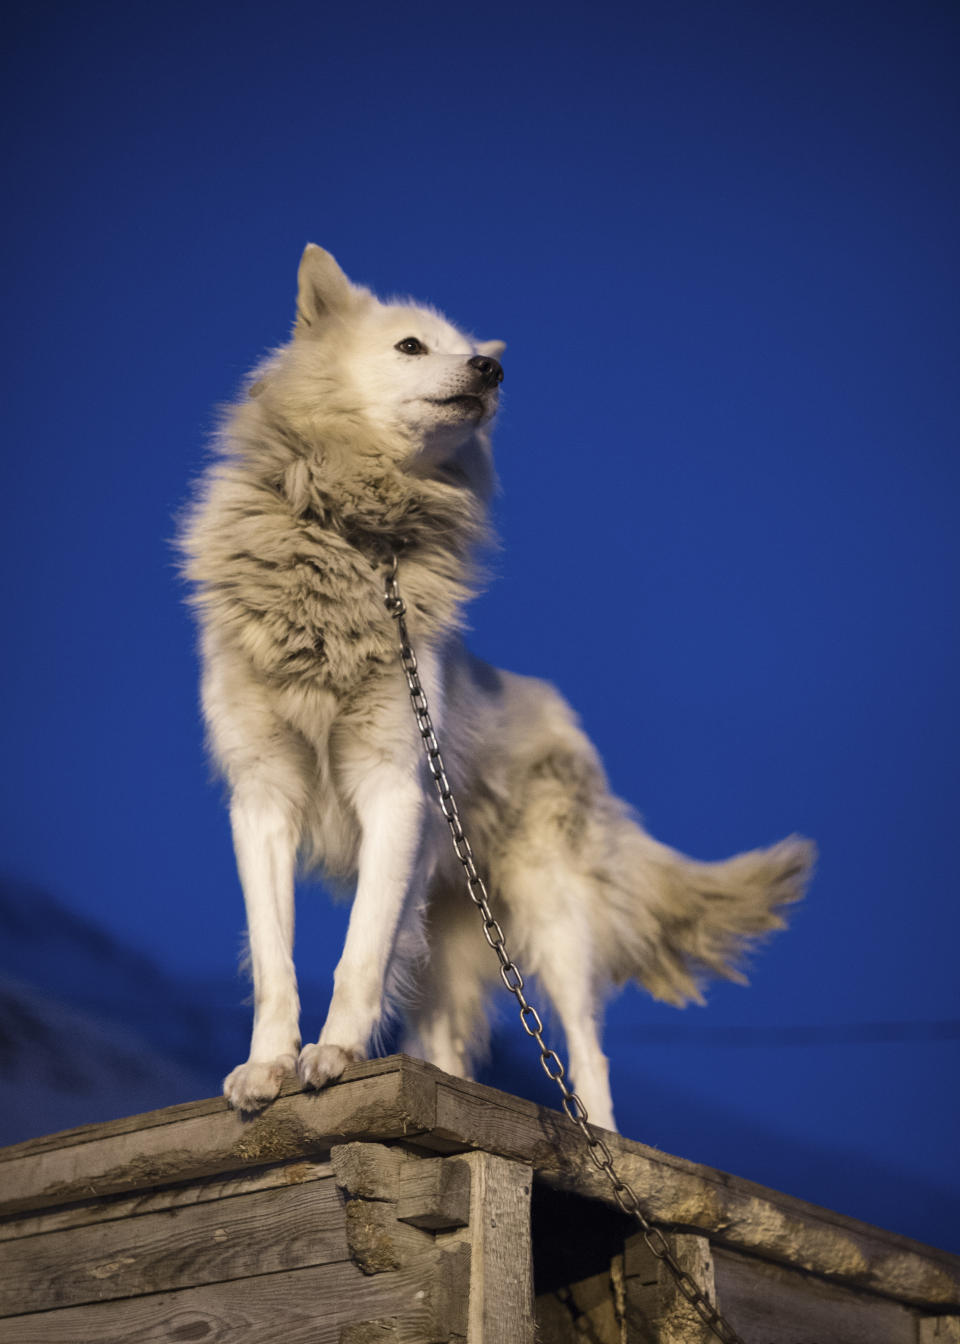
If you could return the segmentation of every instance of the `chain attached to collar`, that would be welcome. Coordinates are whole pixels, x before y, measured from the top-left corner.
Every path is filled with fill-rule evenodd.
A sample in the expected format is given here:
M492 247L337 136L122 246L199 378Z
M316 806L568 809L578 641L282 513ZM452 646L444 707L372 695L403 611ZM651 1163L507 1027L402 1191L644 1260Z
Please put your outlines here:
M397 626L401 662L429 770L437 790L440 808L449 828L456 856L464 872L468 894L483 919L483 936L498 958L502 982L519 1005L521 1024L526 1034L536 1042L542 1069L560 1090L562 1110L579 1130L595 1166L608 1180L618 1207L638 1222L645 1245L673 1276L679 1291L706 1325L723 1344L745 1344L740 1335L725 1320L688 1271L680 1265L662 1232L646 1218L634 1189L615 1170L612 1154L603 1139L590 1130L586 1107L567 1081L565 1067L556 1052L545 1043L540 1015L524 994L525 979L509 954L502 928L491 911L486 886L478 871L471 846L463 827L459 810L447 776L406 623L406 607L398 585L398 556L393 555L385 578L384 604Z

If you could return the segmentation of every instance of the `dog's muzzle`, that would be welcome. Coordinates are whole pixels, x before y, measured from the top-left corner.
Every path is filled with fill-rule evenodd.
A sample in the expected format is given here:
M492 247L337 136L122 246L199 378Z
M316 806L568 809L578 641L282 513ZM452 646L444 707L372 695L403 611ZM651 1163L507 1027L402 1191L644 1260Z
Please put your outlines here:
M491 390L503 382L503 369L499 361L492 357L477 355L467 361L468 366L476 371L480 376L483 390Z

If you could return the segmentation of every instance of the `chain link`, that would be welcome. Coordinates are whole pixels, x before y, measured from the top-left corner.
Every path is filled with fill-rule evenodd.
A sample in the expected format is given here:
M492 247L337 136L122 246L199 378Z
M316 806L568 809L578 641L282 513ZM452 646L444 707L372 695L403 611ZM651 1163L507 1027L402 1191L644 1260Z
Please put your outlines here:
M398 557L392 556L385 582L385 607L397 624L402 666L428 766L438 794L440 808L450 830L454 852L464 871L468 895L482 916L484 937L499 960L501 981L518 1003L522 1028L538 1045L541 1068L561 1092L561 1109L580 1131L594 1165L608 1180L618 1207L638 1223L644 1243L654 1256L664 1264L675 1279L678 1290L713 1334L725 1344L745 1344L741 1337L725 1319L676 1258L662 1232L646 1218L634 1189L615 1170L612 1154L603 1139L589 1128L588 1115L583 1102L567 1082L564 1065L556 1052L545 1043L540 1015L524 994L525 980L508 952L503 930L491 911L486 885L479 873L446 772L406 623L406 608L398 586Z

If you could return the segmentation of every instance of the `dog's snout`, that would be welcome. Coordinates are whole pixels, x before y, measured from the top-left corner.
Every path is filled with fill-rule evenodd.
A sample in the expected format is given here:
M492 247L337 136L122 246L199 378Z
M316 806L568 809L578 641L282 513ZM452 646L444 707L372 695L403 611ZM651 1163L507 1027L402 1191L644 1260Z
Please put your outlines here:
M503 381L503 370L499 361L491 357L477 355L467 360L468 366L476 370L481 376L485 388L493 388Z

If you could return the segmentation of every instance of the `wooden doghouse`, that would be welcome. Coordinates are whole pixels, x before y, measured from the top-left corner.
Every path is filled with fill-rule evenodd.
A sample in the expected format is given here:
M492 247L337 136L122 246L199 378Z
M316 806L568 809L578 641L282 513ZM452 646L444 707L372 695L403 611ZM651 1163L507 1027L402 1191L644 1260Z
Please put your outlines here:
M289 1088L260 1116L245 1121L213 1098L0 1149L0 1339L6 1344L222 1344L438 1344L451 1340L473 1344L706 1344L711 1338L615 1203L570 1123L558 1113L445 1074L419 1061L397 1056L351 1067L341 1082L318 1094ZM960 1258L615 1136L613 1156L684 1264L749 1344L960 1344Z

